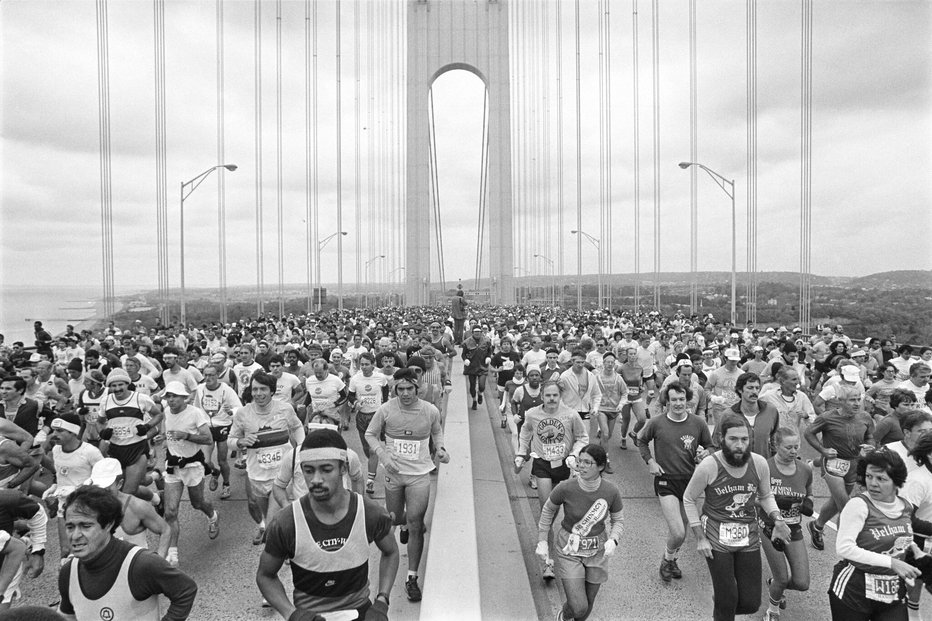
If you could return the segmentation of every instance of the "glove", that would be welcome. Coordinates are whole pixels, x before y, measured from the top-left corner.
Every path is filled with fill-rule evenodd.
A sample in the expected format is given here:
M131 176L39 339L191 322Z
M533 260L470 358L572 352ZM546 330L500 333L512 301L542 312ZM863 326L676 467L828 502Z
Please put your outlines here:
M541 560L545 562L549 557L549 546L547 541L539 541L536 547L535 553Z
M295 609L292 614L288 617L288 621L326 621L325 617L311 611Z
M521 470L525 462L525 458L521 456L517 456L514 461L515 471L517 474Z
M146 436L149 430L149 426L145 424L137 424L136 427L136 432L138 436Z
M376 599L366 612L365 621L388 621L388 604L378 599Z
M565 458L565 463L571 470L575 470L577 466L577 459L575 455L570 455Z
M104 428L99 431L99 436L101 440L110 441L112 437L113 433L113 428Z
M614 539L609 538L604 545L604 557L612 557L616 550L617 545Z
M802 515L810 517L812 516L814 511L813 502L811 498L807 497L802 502L799 508L799 511Z

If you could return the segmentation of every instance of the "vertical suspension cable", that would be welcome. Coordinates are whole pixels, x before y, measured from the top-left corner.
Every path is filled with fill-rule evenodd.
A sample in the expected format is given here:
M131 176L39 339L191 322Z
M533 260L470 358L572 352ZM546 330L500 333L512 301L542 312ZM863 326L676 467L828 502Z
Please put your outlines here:
M313 0L312 19L312 95L313 109L312 164L312 181L313 187L312 194L313 198L312 205L312 240L315 259L316 276L315 280L317 291L317 310L320 311L322 307L322 289L320 241L319 214L319 177L318 144L319 131L318 116L318 19L317 11L318 3Z
M801 49L801 197L800 204L800 281L799 322L804 334L808 334L811 328L811 151L812 113L812 0L802 0Z
M690 76L690 162L698 162L698 111L697 104L698 100L697 65L696 0L689 0L689 54ZM691 274L690 283L690 315L698 313L698 284L697 280L698 256L698 166L690 166L690 270Z
M99 148L100 170L102 278L105 316L109 319L113 313L113 281L111 165L110 132L109 69L109 42L108 9L107 0L97 0L96 9L97 58L98 62Z
M305 0L304 5L305 12L304 37L304 100L305 154L305 228L306 280L307 296L306 307L308 316L313 310L312 296L313 268L312 259L313 255L312 244L316 244L316 240L313 235L311 179L312 175L311 146L311 56L312 52L311 41L311 0Z
M256 204L255 211L256 245L257 287L257 315L261 316L263 311L264 281L263 217L262 208L263 191L262 186L262 114L261 51L261 0L254 0L254 52L255 128L255 165L256 183L255 188Z
M477 284L481 276L482 260L482 253L484 244L486 201L488 158L488 102L488 88L486 88L486 92L484 97L481 156L480 160L480 182L478 220L477 227L478 231L476 253L476 264L475 277Z
M362 245L362 225L360 191L361 180L360 163L360 47L360 2L355 2L354 7L354 80L355 84L354 99L354 202L355 224L356 276L356 287L358 291L362 281L362 256L363 252ZM364 295L369 295L367 290Z
M376 244L375 232L378 222L375 211L374 156L374 56L375 39L373 2L366 2L366 72L367 84L366 88L367 110L367 119L366 123L367 139L366 161L367 165L366 184L366 198L367 248L378 249L380 254L385 254L383 249ZM379 282L387 282L386 278L381 278ZM390 297L387 303L391 304Z
M563 93L562 70L563 63L562 48L562 2L556 2L556 69L557 107L557 207L558 216L557 237L557 271L561 277L560 300L563 306L564 294L564 237L566 233L564 226L564 179L563 172L564 168L563 145Z
M342 126L341 55L341 0L336 0L336 12L335 27L336 39L335 43L336 65L336 177L337 253L337 297L338 309L342 312L344 307L343 292L343 246L342 189Z
M544 169L543 176L545 183L545 192L544 203L546 214L546 233L543 252L551 261L548 268L552 272L552 262L553 258L552 247L553 228L552 163L552 153L550 145L552 116L551 107L552 93L550 63L551 54L550 47L550 30L549 26L550 14L550 3L545 3L543 9L543 23L540 29L543 43L543 59L542 68L544 83L544 109L543 142ZM551 304L555 304L555 300L551 297ZM556 293L551 289L552 294Z
M282 40L281 29L282 25L281 8L281 0L276 0L276 186L277 220L277 256L278 278L278 314L281 319L284 315L284 271L283 248L283 219L282 138L283 129L282 124Z
M169 288L169 256L168 241L169 237L168 220L166 103L165 82L165 41L164 0L155 0L153 4L155 57L155 92L156 160L157 244L159 251L160 277L165 293L162 309L163 322L167 325L171 322Z
M217 162L222 165L225 161L225 118L224 95L225 91L224 76L224 23L223 0L216 0L217 89ZM228 322L227 295L226 238L225 187L225 169L221 168L217 170L218 202L218 249L219 253L218 268L221 307L220 312L220 321L224 324Z
M399 2L395 4L398 42L396 49L396 60L395 64L397 75L394 81L396 97L396 117L397 121L396 136L396 161L395 176L398 181L398 189L394 194L395 206L393 210L394 221L392 229L394 237L394 256L401 258L403 245L406 181L406 146L405 121L406 117L405 58L405 2Z
M607 206L606 217L606 233L603 238L602 247L606 250L604 259L607 272L609 276L607 284L607 308L611 309L612 305L613 257L612 249L614 237L613 233L612 214L613 210L612 183L612 119L611 112L612 108L611 99L611 37L610 2L606 1L605 6L605 44L606 100L605 108L606 140L606 193Z
M577 232L576 236L577 254L577 311L582 309L582 220L581 143L581 93L580 60L580 35L579 31L580 17L579 11L580 7L580 0L575 0L575 25L576 79L576 186Z
M604 12L603 0L598 0L597 10L598 14L598 68L599 116L599 238L608 244L608 238L606 234L606 209L605 180L606 176L605 163L605 77L605 71ZM599 276L597 296L599 310L603 308L601 275L603 271L601 241L599 242L597 259Z
M442 223L440 207L439 180L434 103L432 89L429 93L428 146L429 163L431 182L431 189L435 230L435 237L437 249L438 269L438 274L441 285L441 291L445 291L445 266L443 248Z
M660 279L661 257L660 222L661 203L660 198L660 77L659 39L659 0L652 0L652 75L653 97L653 160L654 236L654 294L653 305L656 310L660 311Z
M637 0L632 0L633 14L632 22L633 36L633 86L632 90L633 102L633 167L634 237L634 310L638 313L640 305L640 187L639 164L639 99L638 48L638 19Z
M747 298L746 306L747 321L756 322L757 292L757 114L757 5L756 0L747 0L747 175L748 179L747 200Z

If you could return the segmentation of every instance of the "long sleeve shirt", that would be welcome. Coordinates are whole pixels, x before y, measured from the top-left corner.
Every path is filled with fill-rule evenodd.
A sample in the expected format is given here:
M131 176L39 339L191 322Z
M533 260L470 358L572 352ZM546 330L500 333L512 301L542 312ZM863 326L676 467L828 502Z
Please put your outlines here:
M561 395L562 400L565 405L577 412L582 412L597 413L601 404L602 394L595 374L584 368L585 380L581 381L571 368L562 373L559 381L564 389Z

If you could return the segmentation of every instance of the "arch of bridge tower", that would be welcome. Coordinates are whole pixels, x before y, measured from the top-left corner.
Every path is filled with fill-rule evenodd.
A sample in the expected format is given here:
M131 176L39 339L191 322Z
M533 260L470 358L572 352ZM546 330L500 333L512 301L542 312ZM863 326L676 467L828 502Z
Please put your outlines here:
M513 217L512 206L508 10L507 0L409 0L407 6L407 118L405 236L405 292L407 305L428 304L431 284L430 186L428 96L433 81L445 72L460 69L472 72L483 81L488 91L488 137L486 226L491 299L493 303L509 304L514 302L513 271Z

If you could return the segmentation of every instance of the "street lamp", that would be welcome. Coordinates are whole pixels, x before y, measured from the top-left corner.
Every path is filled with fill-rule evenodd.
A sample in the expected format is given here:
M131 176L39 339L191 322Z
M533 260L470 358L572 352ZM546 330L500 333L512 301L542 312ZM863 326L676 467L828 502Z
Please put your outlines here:
M384 259L387 255L381 254L372 257L371 259L365 262L365 282L366 286L365 299L365 308L369 309L368 308L369 300L369 281L368 270L370 264L378 259Z
M181 182L180 187L180 297L180 314L182 326L186 326L185 270L184 217L184 201L207 177L210 173L219 168L224 168L230 171L235 171L238 167L233 164L213 166L187 182Z
M602 257L601 242L599 238L596 238L584 231L578 230L571 230L571 234L579 234L586 238L597 250L598 270L597 280L598 296L598 305L601 310L602 307L603 300L602 297Z
M681 169L687 169L691 166L697 166L706 172L719 186L731 200L732 222L732 252L731 275L731 322L733 326L736 325L736 223L735 196L735 181L726 179L725 177L700 163L692 162L682 162L678 164Z
M403 265L392 270L387 274L387 278L389 287L389 293L386 297L387 302L390 304L391 302L391 286L393 283L393 275L397 272L401 272L405 271L405 267ZM401 298L399 293L399 295L399 305Z
M534 257L539 258L545 261L549 264L551 275L551 305L555 307L555 284L554 261L545 256L540 254L534 254Z
M317 292L317 311L320 312L322 304L321 295L321 289L322 285L321 280L321 251L327 243L338 235L346 236L349 233L344 231L339 231L329 235L322 240L318 241L317 252L316 270Z

